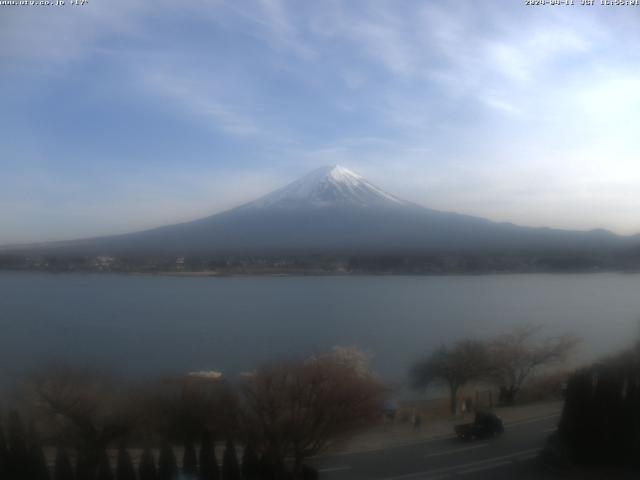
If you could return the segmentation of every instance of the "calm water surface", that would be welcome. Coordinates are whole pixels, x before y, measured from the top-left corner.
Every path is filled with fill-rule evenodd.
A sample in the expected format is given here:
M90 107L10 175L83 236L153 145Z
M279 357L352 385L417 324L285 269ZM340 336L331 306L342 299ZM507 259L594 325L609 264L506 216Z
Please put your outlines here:
M184 278L116 275L13 273L3 272L0 277L0 382L44 362L61 361L108 365L137 376L215 369L231 374L252 370L260 362L288 355L305 355L337 345L357 345L373 353L373 367L385 377L403 380L412 361L439 344L463 337L485 337L527 322L543 323L549 335L573 330L584 338L583 357L594 357L629 343L638 336L640 313L640 275L606 274L580 275L409 276Z

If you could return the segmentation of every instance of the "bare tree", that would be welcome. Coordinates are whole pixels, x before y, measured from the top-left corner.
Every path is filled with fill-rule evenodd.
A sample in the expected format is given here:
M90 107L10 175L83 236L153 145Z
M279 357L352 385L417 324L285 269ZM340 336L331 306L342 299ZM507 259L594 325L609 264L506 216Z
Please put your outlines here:
M451 348L443 345L426 358L414 364L411 370L411 375L414 387L423 389L434 384L444 384L448 387L450 396L450 414L456 414L458 409L457 399L459 389L471 381L481 379L489 373L489 360L485 344L479 341L471 340L456 342Z
M243 392L243 424L252 431L253 438L269 459L274 468L284 472L285 458L293 458L293 478L299 478L303 465L303 460L324 450L334 441L357 428L366 425L376 417L383 402L385 389L371 374L355 367L361 363L345 361L345 358L359 358L350 355L345 356L343 350L329 354L317 356L305 361L283 363L260 369L252 375L247 377Z
M123 393L110 376L99 372L79 369L66 366L57 366L46 369L31 377L25 386L23 394L25 405L31 409L33 415L49 433L60 440L71 442L79 449L89 468L94 469L98 464L101 452L112 442L126 435L134 426L140 414L132 397Z
M553 338L537 339L541 326L527 325L515 329L509 333L501 335L490 341L488 346L491 363L491 377L500 389L500 400L507 404L513 404L524 383L537 370L564 361L574 352L579 343L577 336L567 334Z

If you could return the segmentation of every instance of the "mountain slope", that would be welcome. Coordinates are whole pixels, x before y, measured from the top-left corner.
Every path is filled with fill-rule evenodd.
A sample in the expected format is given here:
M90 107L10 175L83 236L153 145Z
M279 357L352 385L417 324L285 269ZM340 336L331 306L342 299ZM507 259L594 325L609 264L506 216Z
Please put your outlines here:
M72 255L215 255L306 254L340 253L359 254L411 254L457 252L479 252L504 253L557 251L561 252L608 251L629 245L634 239L615 235L602 230L585 232L523 227L489 221L481 218L432 210L405 201L385 192L358 175L340 166L321 168L294 182L259 199L234 209L196 221L125 235L43 245L30 250Z

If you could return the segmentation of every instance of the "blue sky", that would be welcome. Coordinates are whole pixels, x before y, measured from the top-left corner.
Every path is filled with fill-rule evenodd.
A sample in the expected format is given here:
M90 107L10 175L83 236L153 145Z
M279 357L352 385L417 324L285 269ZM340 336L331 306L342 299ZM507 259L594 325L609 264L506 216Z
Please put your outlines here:
M83 7L0 6L0 106L0 243L52 240L125 232L205 216L252 199L317 167L339 162L394 194L427 206L523 224L585 229L604 227L620 233L640 233L640 7L524 6L522 1L278 1L156 1L92 0Z

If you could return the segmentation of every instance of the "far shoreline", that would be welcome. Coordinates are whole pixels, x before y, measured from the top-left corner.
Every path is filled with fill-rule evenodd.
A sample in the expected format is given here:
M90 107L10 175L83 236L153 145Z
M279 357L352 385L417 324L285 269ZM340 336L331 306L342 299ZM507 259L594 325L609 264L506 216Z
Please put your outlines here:
M625 270L613 269L591 270L560 271L542 270L468 272L349 272L320 272L316 271L284 272L266 272L250 271L222 272L210 271L188 272L162 271L155 272L131 271L67 270L9 269L0 269L0 274L22 273L29 274L47 274L56 275L60 274L77 275L119 275L135 277L209 278L258 277L267 278L320 277L488 277L518 275L576 275L585 276L601 274L635 275L640 274L640 270Z

